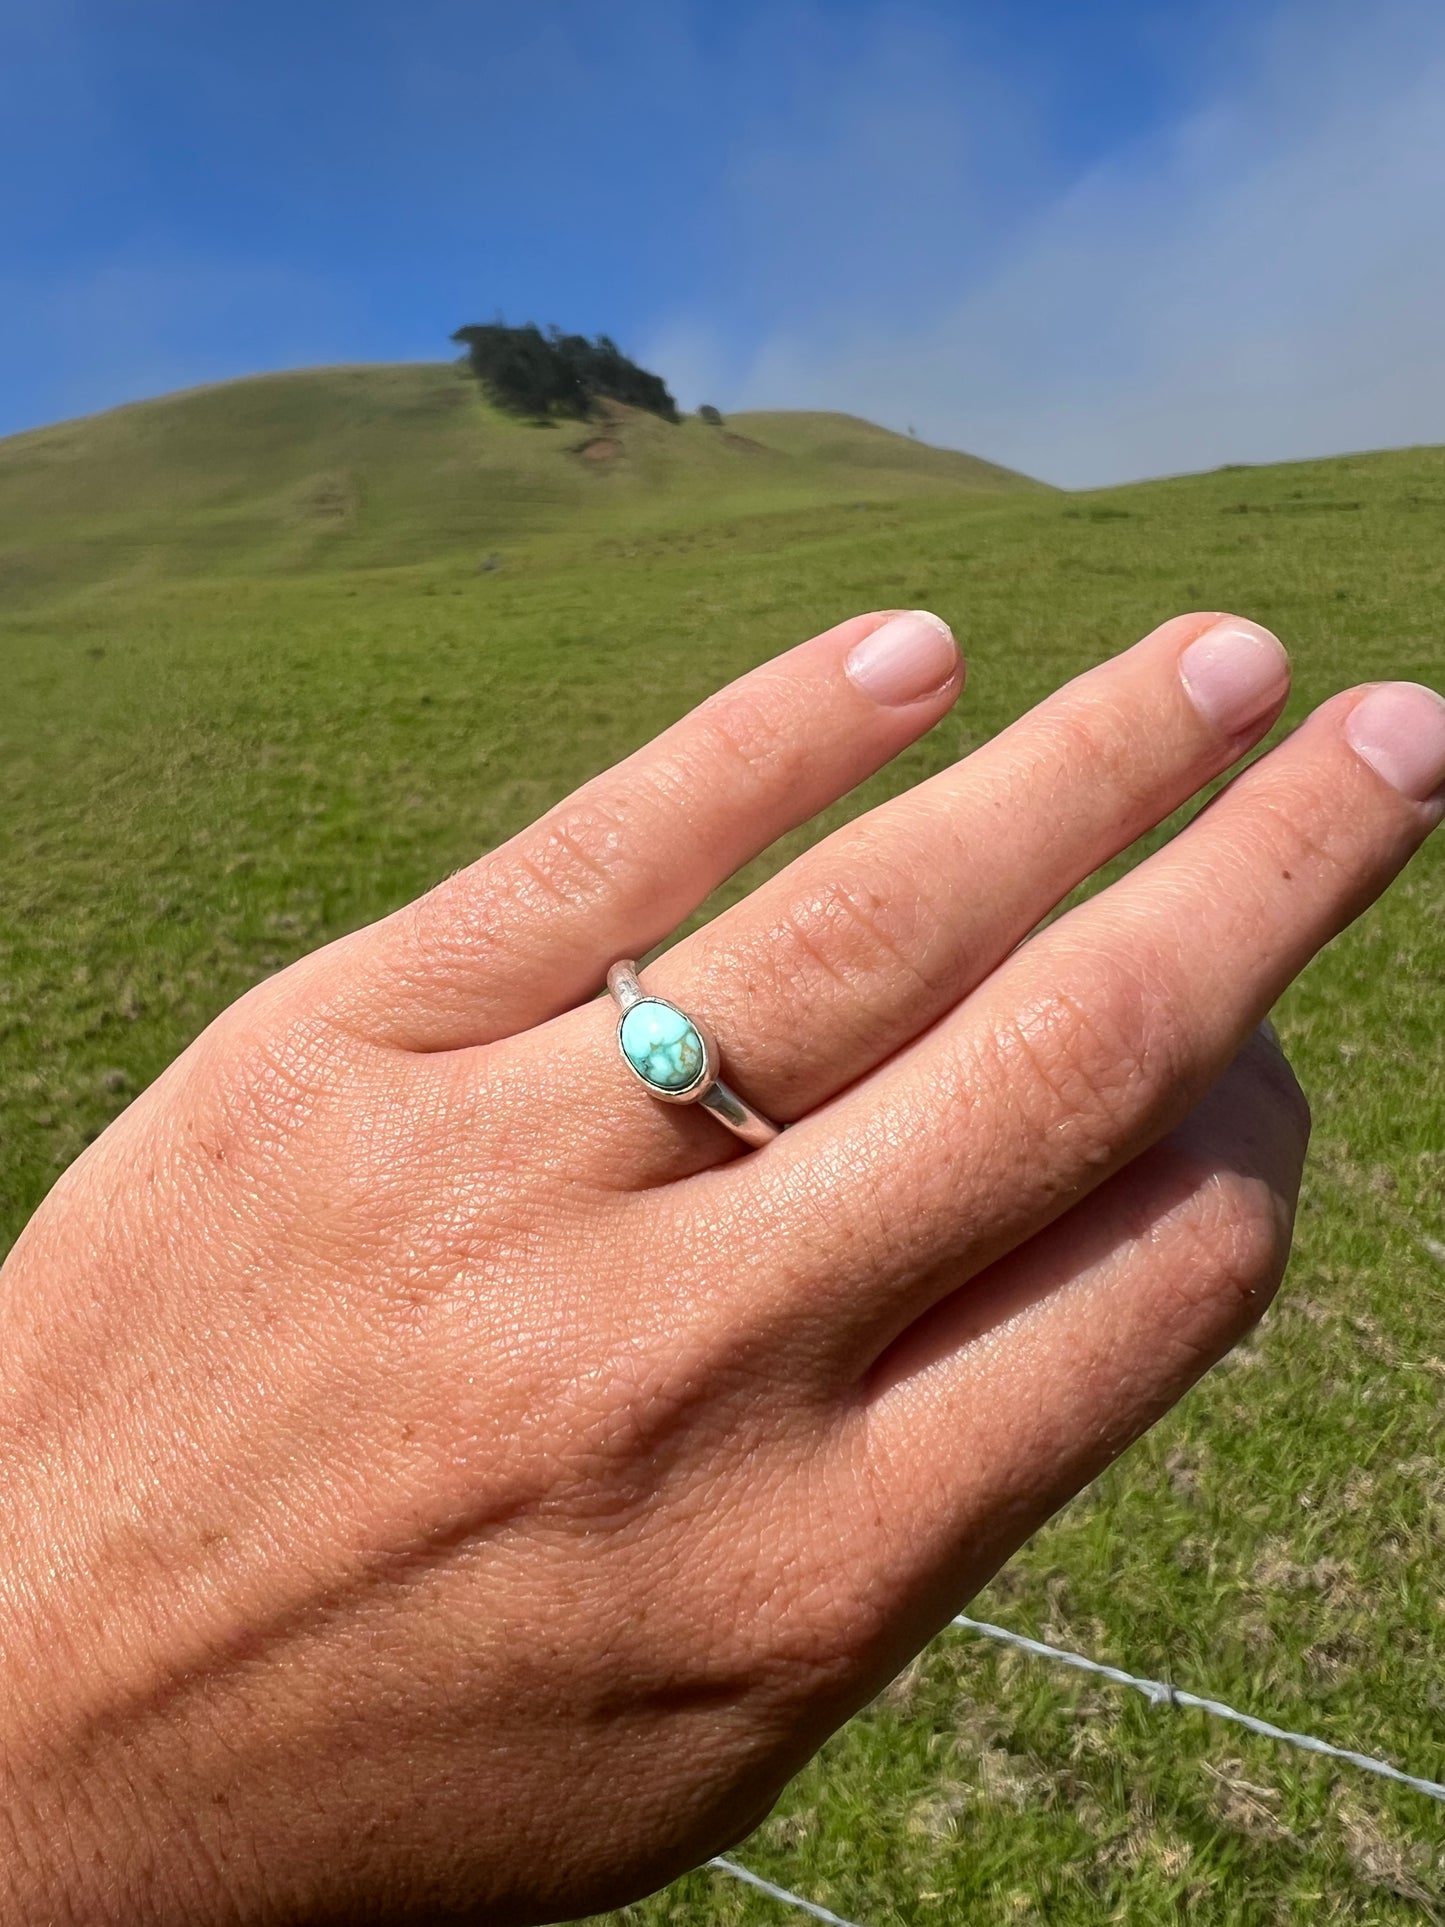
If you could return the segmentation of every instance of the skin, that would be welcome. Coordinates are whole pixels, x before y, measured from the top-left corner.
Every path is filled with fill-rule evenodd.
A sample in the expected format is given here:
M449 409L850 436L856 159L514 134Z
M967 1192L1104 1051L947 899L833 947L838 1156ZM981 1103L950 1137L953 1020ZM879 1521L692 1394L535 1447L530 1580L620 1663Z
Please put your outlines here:
M1307 1108L1262 1016L1309 957L1386 886L1445 811L1393 789L1346 739L1357 690L1331 700L1155 857L1043 930L1038 923L1074 885L1255 744L1285 701L1285 669L1243 724L1211 725L1189 699L1178 658L1215 618L1184 616L1068 687L964 762L841 831L646 971L645 984L709 1020L731 1082L792 1129L751 1155L699 1112L654 1103L621 1066L601 981L611 960L644 953L732 870L931 727L960 691L962 666L916 702L872 701L844 670L881 615L859 618L755 672L429 897L293 966L227 1010L60 1180L4 1268L0 1381L1 1915L44 1923L542 1922L624 1903L738 1839L830 1730L871 1697L1047 1516L1125 1448L1258 1318L1283 1272L1308 1128Z

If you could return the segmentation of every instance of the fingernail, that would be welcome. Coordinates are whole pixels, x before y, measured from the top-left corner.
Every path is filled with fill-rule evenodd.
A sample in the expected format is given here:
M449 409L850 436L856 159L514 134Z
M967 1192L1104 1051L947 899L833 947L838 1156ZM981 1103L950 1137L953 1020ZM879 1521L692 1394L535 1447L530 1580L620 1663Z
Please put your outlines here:
M856 644L848 656L845 667L850 680L868 697L883 706L898 706L917 701L942 689L956 675L960 656L950 628L941 618L927 611L911 611L897 615Z
M1208 629L1181 653L1178 667L1187 692L1202 716L1218 729L1233 734L1261 718L1280 700L1289 684L1289 664L1286 652L1276 637L1262 626L1229 616Z
M1410 682L1383 685L1366 694L1349 713L1344 726L1346 738L1359 755L1399 792L1415 801L1430 801L1445 783L1445 699L1428 687Z

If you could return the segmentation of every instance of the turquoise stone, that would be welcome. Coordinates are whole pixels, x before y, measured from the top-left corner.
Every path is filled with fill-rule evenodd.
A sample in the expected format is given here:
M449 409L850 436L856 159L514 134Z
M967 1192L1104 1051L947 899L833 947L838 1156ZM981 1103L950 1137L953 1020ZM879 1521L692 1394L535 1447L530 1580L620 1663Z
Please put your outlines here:
M704 1044L695 1027L683 1013L660 1001L645 1000L634 1005L621 1019L620 1039L623 1052L640 1078L657 1089L671 1093L686 1090L695 1083L704 1068L705 1056Z

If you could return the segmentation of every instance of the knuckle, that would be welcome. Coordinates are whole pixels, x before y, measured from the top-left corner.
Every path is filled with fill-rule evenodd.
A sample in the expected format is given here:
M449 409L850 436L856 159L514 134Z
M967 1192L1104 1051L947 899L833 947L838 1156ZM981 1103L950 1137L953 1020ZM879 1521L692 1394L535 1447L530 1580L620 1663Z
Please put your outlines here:
M810 750L794 706L782 705L765 693L738 687L714 696L668 737L556 806L533 826L438 885L388 919L393 961L408 977L424 976L428 983L457 969L474 969L479 956L504 955L514 947L518 928L565 912L572 916L612 902L654 895L657 842L681 821L702 829L696 799L728 781L743 807L761 791L780 792L799 781L809 766Z
M800 891L767 921L765 930L746 934L727 974L732 981L763 987L761 1014L793 1009L800 998L816 1001L820 991L833 991L851 1029L892 1036L900 997L916 993L931 1009L945 988L928 969L922 932L931 919L927 897L921 890L876 887L862 864L850 881Z
M1265 790L1257 799L1256 833L1261 846L1256 860L1277 867L1282 864L1296 874L1330 876L1353 868L1358 854L1353 825L1340 809L1338 799L1297 783Z
M817 1000L822 989L846 987L846 977L811 927L809 918L792 905L767 918L761 928L729 930L725 922L705 937L707 979L729 987L727 1013L715 1006L711 1015L726 1049L734 1053L741 1039L751 1048L765 1046L806 998ZM771 1100L776 1105L787 1093L777 1084L775 1065Z
M685 777L689 783L695 779L699 762L710 770L719 762L732 765L751 785L785 785L798 775L804 765L808 748L791 706L778 704L776 686L768 694L749 688L745 682L718 693L694 711L695 740L689 747Z
M308 1159L335 1136L355 1100L358 1077L371 1088L374 1067L352 1037L315 1012L279 1009L263 1000L244 1000L206 1033L183 1061L186 1099L178 1115L184 1120L176 1146L186 1171L206 1174L206 1181L234 1187L236 1199L246 1198L255 1184L276 1187L276 1197L289 1197L299 1172L298 1147L305 1140Z
M1183 1074L1183 1050L1169 1003L1150 988L1138 973L1102 959L1095 965L1087 997L1056 984L1026 1002L994 1037L993 1050L1005 1078L1018 1089L1033 1113L1031 1123L1086 1163L1105 1163Z
M928 971L920 937L922 930L939 926L942 920L935 913L927 892L918 887L908 888L909 879L898 877L896 864L892 877L881 887L871 879L871 872L861 871L854 885L836 885L831 892L831 926L859 974L871 979L886 978L895 988L900 982L933 997L944 987Z
M852 984L846 962L828 932L826 915L821 903L796 900L783 907L760 934L744 940L746 955L735 958L737 973L733 981L755 987L750 999L757 1014L795 1009L799 1000L828 986L847 992Z
M486 923L512 908L526 913L581 907L615 892L619 870L626 864L629 839L626 818L599 797L583 794L574 798L476 867L476 910Z
M1232 1329L1246 1330L1262 1316L1280 1282L1291 1246L1291 1222L1288 1207L1263 1181L1221 1171L1192 1208L1177 1222L1174 1267L1178 1290L1193 1302L1224 1313Z
M603 797L581 793L538 821L529 830L440 883L388 919L396 940L392 953L411 960L410 971L429 980L455 966L474 972L479 958L502 954L513 944L517 927L535 918L555 918L558 911L582 912L626 889L635 841L627 814L612 807Z
M355 1041L324 1018L305 1011L276 1013L259 1006L255 1021L246 1021L239 1011L234 1014L238 1020L222 1027L207 1054L207 1070L225 1107L279 1123L297 1123L312 1111L319 1099L341 1081L342 1062L355 1054Z
M1098 692L1075 684L1061 691L1040 717L1040 758L1074 796L1081 780L1106 786L1111 806L1132 820L1157 803L1158 775L1153 759L1142 751L1138 715Z
M790 952L789 976L796 982L815 986L819 977L832 981L851 997L864 992L878 977L914 976L904 937L894 935L887 927L893 911L865 886L839 884L825 895L815 894L790 904L772 938Z
M495 853L445 879L420 897L393 912L383 927L387 962L407 989L430 984L465 958L475 964L489 957L497 947L496 897L501 858Z
M891 1589L855 1582L845 1575L852 1570L806 1558L791 1560L790 1571L771 1574L766 1609L757 1617L755 1633L761 1669L786 1697L815 1698L853 1689L870 1656L886 1641L893 1627L896 1604Z

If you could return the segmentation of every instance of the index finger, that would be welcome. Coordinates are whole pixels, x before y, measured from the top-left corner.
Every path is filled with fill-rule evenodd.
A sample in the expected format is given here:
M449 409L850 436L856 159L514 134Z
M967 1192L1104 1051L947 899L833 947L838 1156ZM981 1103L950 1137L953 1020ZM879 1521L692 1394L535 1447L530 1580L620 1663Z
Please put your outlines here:
M639 751L588 783L507 843L393 915L342 943L335 994L349 1022L395 1048L436 1052L474 1046L533 1027L595 993L612 961L651 949L740 866L861 782L938 721L963 688L963 662L948 625L926 611L858 616L794 648L727 686Z

